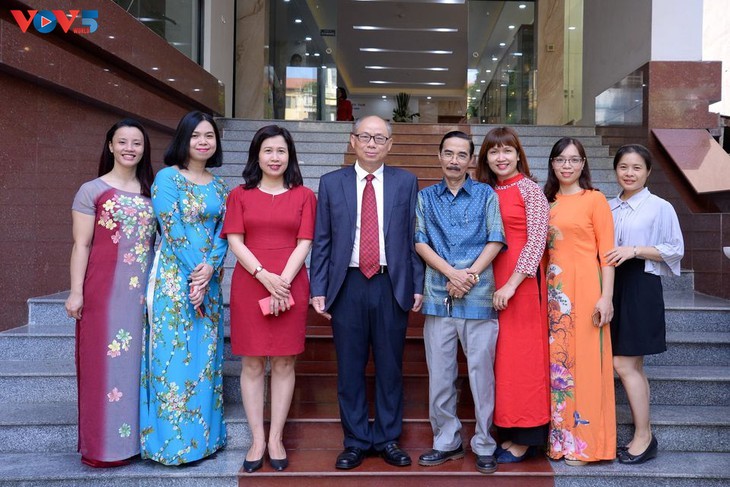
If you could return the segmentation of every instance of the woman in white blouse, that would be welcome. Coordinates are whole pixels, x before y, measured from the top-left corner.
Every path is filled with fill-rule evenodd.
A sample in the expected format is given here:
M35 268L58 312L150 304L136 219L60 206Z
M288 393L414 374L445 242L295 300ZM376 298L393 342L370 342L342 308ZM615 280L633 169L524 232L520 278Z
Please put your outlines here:
M615 155L613 166L622 192L609 202L614 218L616 247L606 254L608 262L616 265L613 301L615 314L611 326L611 335L614 358L614 366L627 394L635 427L633 439L624 447L619 447L618 458L621 463L638 464L656 457L658 448L657 440L652 434L649 419L649 384L643 369L643 356L666 352L665 331L665 312L660 276L679 275L684 249L683 239L677 216L670 203L652 194L645 186L652 167L652 155L643 145L634 144L621 147Z

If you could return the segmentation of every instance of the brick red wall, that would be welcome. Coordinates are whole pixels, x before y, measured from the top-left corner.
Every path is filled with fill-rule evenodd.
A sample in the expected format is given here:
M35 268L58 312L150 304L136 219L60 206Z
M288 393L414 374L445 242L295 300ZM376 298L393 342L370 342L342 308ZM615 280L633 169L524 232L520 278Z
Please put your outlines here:
M27 322L26 299L68 289L71 242L71 203L79 185L97 176L97 167L106 132L113 123L127 116L138 118L149 131L153 151L152 158L158 170L164 150L179 119L188 111L198 109L217 114L222 113L222 89L217 80L109 0L87 0L83 8L99 10L99 31L85 36L61 33L39 34L30 29L23 34L7 9L73 8L76 2L58 0L53 3L7 0L0 12L0 99L2 103L0 122L0 288L3 300L0 309L0 331L21 325Z

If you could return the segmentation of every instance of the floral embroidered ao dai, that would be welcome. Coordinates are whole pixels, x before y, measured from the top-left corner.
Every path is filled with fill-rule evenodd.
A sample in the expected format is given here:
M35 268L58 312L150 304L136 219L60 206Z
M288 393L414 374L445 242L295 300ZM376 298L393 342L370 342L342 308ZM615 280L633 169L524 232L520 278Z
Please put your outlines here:
M78 448L85 459L106 462L114 462L124 460L139 453L139 378L144 322L144 293L151 262L156 226L150 199L139 194L117 190L98 178L82 185L74 200L73 210L94 217L94 231L83 288L84 305L81 319L76 322L76 359L78 386L79 436Z
M610 324L598 327L592 323L592 314L596 303L601 295L601 266L607 266L603 256L614 246L614 229L611 211L605 198L600 192L587 190L576 194L556 196L556 201L551 204L548 239L549 266L547 274L550 367L551 389L551 417L548 455L554 459L567 458L576 460L593 461L613 459L616 453L616 423Z
M227 249L227 241L220 238L228 189L217 176L209 184L197 185L187 180L176 168L169 167L159 171L152 188L152 202L161 228L162 243L156 257L147 292L149 320L143 356L140 407L142 456L164 464L180 464L195 461L210 455L226 444L226 427L223 417L223 341L222 296L220 282L221 270ZM190 302L188 280L194 268L204 261L215 269L203 302L204 316L199 316Z

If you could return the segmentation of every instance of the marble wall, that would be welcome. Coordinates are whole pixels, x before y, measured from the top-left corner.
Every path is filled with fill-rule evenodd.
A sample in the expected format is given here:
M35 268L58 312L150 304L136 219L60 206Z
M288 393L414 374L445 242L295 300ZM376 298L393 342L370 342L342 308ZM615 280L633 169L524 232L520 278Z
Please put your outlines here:
M234 116L238 118L260 119L264 118L264 104L268 81L265 75L266 51L263 47L268 44L268 18L265 0L237 0L236 27Z
M566 122L564 113L564 92L565 88L564 71L565 56L564 51L564 21L565 13L563 0L542 0L537 3L537 41L536 46L537 68L537 125L560 125Z
M0 131L6 142L0 148L2 171L0 177L0 251L4 259L0 271L0 287L3 291L3 305L0 309L0 330L26 324L28 298L69 289L68 265L71 248L71 204L78 187L84 182L96 177L99 158L107 129L121 118L129 116L140 119L150 133L153 161L159 169L163 152L180 118L193 108L223 114L222 92L216 79L110 1L87 0L84 7L99 10L98 31L87 35L65 34L60 29L48 34L37 33L31 29L23 33L7 9L0 10L0 99L3 103ZM19 9L43 9L47 2L15 2ZM58 0L52 7L67 10L75 6L75 2Z

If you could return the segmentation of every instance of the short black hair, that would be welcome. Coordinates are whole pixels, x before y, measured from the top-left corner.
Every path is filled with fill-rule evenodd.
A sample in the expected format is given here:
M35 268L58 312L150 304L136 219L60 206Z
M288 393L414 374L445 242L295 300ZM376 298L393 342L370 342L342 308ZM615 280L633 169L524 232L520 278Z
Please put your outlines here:
M439 148L439 152L441 152L445 141L451 138L460 138L469 142L469 156L472 156L474 153L474 149L475 149L473 141L469 135L461 131L450 131L444 135L440 143Z
M262 178L263 173L260 167L258 157L263 143L266 139L277 136L282 136L286 142L288 153L288 164L283 176L285 187L290 188L303 185L303 178L300 170L293 139L290 133L286 128L276 125L268 125L259 129L254 135L249 148L249 153L248 160L242 174L244 181L243 185L245 189L252 189L258 186Z
M615 171L621 158L625 155L631 153L635 153L638 155L644 160L647 170L650 171L653 163L653 158L651 153L645 146L638 144L628 144L620 147L614 157L613 164L613 168Z
M172 140L165 153L164 158L165 165L170 166L176 165L182 169L187 169L190 151L190 139L195 129L201 122L206 121L212 125L215 134L216 142L216 151L206 162L206 168L215 167L220 167L222 164L222 148L220 134L214 119L211 115L200 111L192 111L187 114L180 120Z
M135 119L129 118L125 118L114 124L107 132L99 163L98 176L100 177L110 172L114 166L114 157L109 147L114 135L118 129L125 127L132 127L140 130L143 136L144 146L144 151L142 157L136 167L135 175L141 186L141 194L148 197L151 197L151 188L154 178L151 161L151 144L147 133L142 124Z

